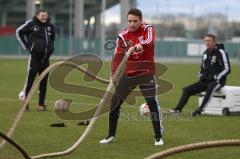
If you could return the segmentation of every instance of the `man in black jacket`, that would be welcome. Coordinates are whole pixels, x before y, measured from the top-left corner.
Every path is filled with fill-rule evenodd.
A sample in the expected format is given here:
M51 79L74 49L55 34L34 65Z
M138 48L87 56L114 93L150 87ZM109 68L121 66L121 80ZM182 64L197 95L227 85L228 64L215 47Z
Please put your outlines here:
M46 10L42 9L40 9L32 19L26 22L22 25L16 30L16 36L19 43L22 48L22 49L27 50L31 53L30 54L28 62L28 71L25 84L23 90L20 94L19 96L23 101L28 94L31 88L35 78L37 74L41 74L49 65L49 59L54 50L54 46L55 34L54 25L51 23ZM38 102L37 110L41 111L46 110L46 107L44 102L45 100L47 85L48 75L40 82L39 91L39 104Z
M175 108L168 111L168 113L180 113L187 102L190 96L201 92L206 91L206 93L200 106L197 110L192 113L193 116L201 115L201 111L202 112L212 96L213 92L224 86L226 82L227 76L230 72L230 65L228 55L224 50L223 46L216 44L216 36L212 34L206 34L204 39L205 43L207 49L204 52L202 57L201 68L199 75L199 81L191 85L184 88L183 87L183 92L182 96L180 100Z

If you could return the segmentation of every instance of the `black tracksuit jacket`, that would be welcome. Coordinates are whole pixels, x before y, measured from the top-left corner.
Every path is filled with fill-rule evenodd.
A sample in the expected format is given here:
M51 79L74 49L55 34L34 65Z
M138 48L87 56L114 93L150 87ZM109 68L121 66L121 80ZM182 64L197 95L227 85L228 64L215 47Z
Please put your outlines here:
M21 47L25 50L29 50L29 51L34 59L40 61L45 62L43 61L48 61L50 57L54 50L55 31L54 26L49 20L45 23L40 22L35 15L31 20L28 21L17 29L16 32L16 36L19 43Z
M211 51L207 49L208 50L205 50L202 56L201 69L199 75L200 81L207 82L215 81L220 82L218 83L222 85L220 86L224 86L226 82L227 76L230 72L231 71L230 66L228 55L224 50L225 49L221 46L223 45L216 45L215 49L214 49Z

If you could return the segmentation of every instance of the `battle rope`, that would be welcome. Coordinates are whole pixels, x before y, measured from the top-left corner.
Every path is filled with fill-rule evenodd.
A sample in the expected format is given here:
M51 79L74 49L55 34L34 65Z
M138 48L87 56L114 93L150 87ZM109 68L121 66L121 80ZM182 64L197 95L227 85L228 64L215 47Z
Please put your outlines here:
M28 104L32 96L42 79L51 71L55 68L61 65L69 65L73 67L74 67L82 72L87 74L89 76L96 79L98 81L109 84L110 82L111 81L107 80L95 75L92 73L88 71L84 68L74 63L66 61L59 61L61 62L57 62L51 65L47 68L44 71L39 77L36 83L34 84L29 92L28 97L26 99L24 104L21 108L17 113L12 125L9 130L8 129L7 136L9 137L11 136L14 130L15 130L18 123L22 116L27 104ZM0 148L2 148L6 142L4 139L0 144Z
M75 150L86 138L90 132L96 121L101 110L106 103L110 93L114 89L114 85L116 85L123 74L123 70L125 70L126 62L129 56L134 48L130 48L124 57L115 74L111 80L109 81L96 76L90 72L86 71L85 68L80 67L73 63L64 61L59 62L55 63L47 68L39 77L37 82L33 86L28 95L24 104L20 110L17 114L15 119L11 127L6 135L0 132L0 136L4 139L0 145L0 149L4 145L6 141L8 142L21 152L25 159L51 158L54 157L61 156L69 154ZM19 122L25 109L33 94L42 79L52 70L55 68L55 67L66 64L74 67L99 81L106 83L110 83L101 101L100 102L98 107L90 123L84 132L76 142L69 148L64 151L46 154L30 157L28 155L24 149L9 138L11 136ZM240 146L240 139L233 139L231 140L226 140L210 141L191 144L181 146L173 148L154 154L145 159L161 159L168 156L188 151L198 150L203 149L215 147L234 146Z
M1 132L0 133L0 137L1 137L8 142L13 146L22 154L25 159L30 159L29 155L27 153L21 146L16 143L11 139L7 136Z
M240 146L240 139L228 139L230 140L225 140L209 141L196 143L190 144L185 145L172 148L166 150L158 153L156 153L146 158L147 159L162 159L166 157L181 153L189 151L205 149L210 148L218 147L235 146Z
M131 47L126 53L112 78L102 98L94 115L90 122L90 123L84 132L76 142L69 148L64 151L45 154L40 155L31 157L31 159L44 158L49 158L66 155L71 153L72 152L81 144L90 132L96 121L98 117L98 116L102 110L103 106L105 105L107 101L107 97L111 94L111 91L113 91L115 85L117 85L124 72L126 66L126 62L130 55L133 51L135 47ZM39 77L37 81L32 87L23 105L20 110L17 114L15 119L14 120L12 125L7 133L7 136L10 137L16 128L20 120L27 105L32 97L32 96L34 92L37 88L41 80L52 70L56 67L61 65L63 64L67 64L74 65L74 64L62 61L55 63L51 65L46 69L44 71ZM106 83L108 83L109 81L103 79L99 77L96 78L95 75L91 74L90 72L86 72L87 71L83 68L79 66L76 67L81 71L85 72L90 76L91 76ZM6 140L3 140L0 145L0 149L6 142Z

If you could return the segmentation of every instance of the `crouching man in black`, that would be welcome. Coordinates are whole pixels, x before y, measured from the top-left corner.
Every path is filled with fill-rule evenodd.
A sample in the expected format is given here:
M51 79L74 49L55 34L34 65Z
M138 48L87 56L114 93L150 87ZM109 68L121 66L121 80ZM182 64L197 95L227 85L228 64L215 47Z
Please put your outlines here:
M205 43L207 49L204 52L202 56L201 69L199 75L199 81L195 83L184 88L183 89L183 93L177 105L174 109L169 110L168 113L173 113L171 114L180 113L187 102L190 96L201 92L206 91L206 95L205 95L201 104L199 108L192 113L193 116L201 115L201 113L204 109L210 100L211 96L212 97L213 92L224 86L226 82L227 76L230 72L230 65L228 55L224 50L224 46L216 44L216 36L212 34L206 34L204 39Z
M18 41L23 50L28 50L30 54L29 56L26 81L23 89L18 96L24 101L31 88L35 78L37 74L41 74L49 65L49 59L54 50L54 46L55 34L54 25L50 22L47 11L43 9L39 9L36 14L31 20L27 21L16 30L16 36ZM45 101L46 91L47 87L48 75L41 81L39 88L39 102L37 106L37 111L42 111L46 110L46 106L44 102Z

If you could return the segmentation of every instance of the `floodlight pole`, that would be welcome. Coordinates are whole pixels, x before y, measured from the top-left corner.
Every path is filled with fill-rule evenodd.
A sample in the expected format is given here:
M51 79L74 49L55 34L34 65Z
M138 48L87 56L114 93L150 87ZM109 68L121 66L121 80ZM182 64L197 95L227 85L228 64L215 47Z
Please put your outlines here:
M102 0L102 7L101 22L101 50L100 54L103 59L105 56L105 48L104 50L105 40L106 40L105 37L105 16L106 4L106 0Z
M73 25L72 27L73 23L73 19L72 15L73 11L73 0L69 0L69 55L70 55L74 54L72 53L73 49L73 33L72 35L73 31Z
M26 18L27 20L31 19L35 14L36 7L35 2L36 1L30 0L26 0L27 5L26 6L26 13L27 11Z

